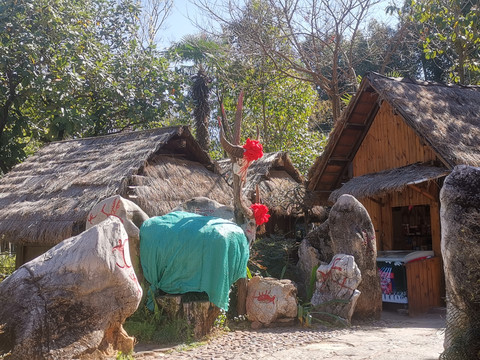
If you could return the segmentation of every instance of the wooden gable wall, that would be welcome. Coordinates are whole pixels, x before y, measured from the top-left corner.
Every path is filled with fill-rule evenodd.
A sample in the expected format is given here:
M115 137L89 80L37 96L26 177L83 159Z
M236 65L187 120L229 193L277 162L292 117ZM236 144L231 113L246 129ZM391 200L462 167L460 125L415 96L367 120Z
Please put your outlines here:
M353 177L412 164L418 162L425 162L438 160L436 154L428 145L423 143L420 137L408 126L400 115L394 113L393 109L387 102L383 102L352 162ZM394 250L393 240L392 207L416 205L429 205L431 210L432 243L435 254L440 254L440 224L438 194L439 190L438 185L434 182L406 188L403 192L395 192L375 199L369 198L359 199L369 213L376 231L377 243L378 250Z
M358 150L352 162L354 177L360 176L366 174L399 167L419 162L426 162L436 160L437 158L434 152L428 145L424 144L414 131L408 126L400 115L394 114L392 107L384 100L368 132Z

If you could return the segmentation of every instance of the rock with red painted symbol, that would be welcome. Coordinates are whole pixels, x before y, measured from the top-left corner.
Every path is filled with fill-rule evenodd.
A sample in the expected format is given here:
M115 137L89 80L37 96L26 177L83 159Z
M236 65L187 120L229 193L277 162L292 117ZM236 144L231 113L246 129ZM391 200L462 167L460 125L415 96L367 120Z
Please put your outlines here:
M119 219L124 226L128 236L129 242L129 248L134 269L141 284L143 281L143 274L140 262L140 246L139 229L144 221L148 219L148 216L137 204L118 195L114 195L101 201L96 205L92 209L88 215L86 223L86 230L110 217L115 217Z
M379 319L382 311L382 299L380 283L380 278L378 273L376 261L377 255L375 230L370 217L364 206L354 197L350 195L344 194L337 201L331 209L328 219L329 233L332 244L333 253L352 255L361 272L362 280L358 288L361 293L356 306L353 318L360 319Z
M360 293L357 288L362 279L361 273L352 255L336 254L328 265L320 265L316 273L317 277L316 288L311 300L311 303L314 307L317 313L326 314L331 318L326 320L341 320L349 325Z
M122 327L123 322L137 309L142 296L142 289L137 280L131 262L128 245L128 236L120 219L111 217L81 234L63 241L42 255L23 265L0 284L0 323L2 327L0 334L0 354L11 351L11 359L65 359L80 358L87 353L110 354L117 349L127 353L133 349L133 339L126 334Z
M297 289L294 283L290 280L286 279L280 280L272 278L264 278L260 276L255 276L248 281L247 292L247 297L246 304L247 316L250 321L254 323L260 322L263 325L268 325L282 319L296 318L297 314Z

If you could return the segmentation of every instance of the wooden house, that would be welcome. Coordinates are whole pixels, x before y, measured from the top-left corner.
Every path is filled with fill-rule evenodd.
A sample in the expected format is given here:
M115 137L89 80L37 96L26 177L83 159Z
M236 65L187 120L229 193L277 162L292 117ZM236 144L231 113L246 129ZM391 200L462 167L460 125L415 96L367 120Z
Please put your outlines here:
M150 216L163 215L191 197L205 196L224 204L231 205L233 196L231 189L220 175L214 171L216 166L199 146L187 127L178 126L135 132L128 132L104 136L57 142L44 146L34 155L15 167L0 180L0 240L16 244L18 266L41 254L61 241L84 231L87 215L94 205L103 199L118 194L136 203Z
M289 237L293 238L297 236L297 232L304 232L303 228L305 211L310 218L320 217L324 216L323 207L307 207L304 203L305 192L304 179L300 172L296 169L287 153L285 152L265 153L262 158L253 162L248 169L246 181L243 191L243 194L250 204L256 202L256 193L257 185L259 190L260 202L266 205L269 209L270 219L266 225L266 229L267 234L276 233L280 232ZM232 185L231 164L230 159L225 159L217 162L219 166L221 173L229 184Z
M341 194L352 194L365 206L371 217L376 233L378 250L433 250L438 263L434 275L440 278L441 268L441 241L439 193L444 178L456 165L465 164L480 167L480 87L449 85L386 77L372 73L364 77L356 94L352 99L343 116L331 133L325 150L309 171L307 188L315 193L315 203L332 205ZM430 291L435 299L424 306L437 304L442 294L436 287Z

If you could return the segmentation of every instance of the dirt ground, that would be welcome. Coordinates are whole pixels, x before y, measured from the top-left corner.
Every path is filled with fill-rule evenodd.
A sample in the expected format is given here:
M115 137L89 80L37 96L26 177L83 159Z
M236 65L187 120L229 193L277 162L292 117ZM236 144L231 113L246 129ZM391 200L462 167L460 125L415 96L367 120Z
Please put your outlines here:
M429 360L438 359L440 354L443 350L443 344L445 324L445 313L440 308L435 311L418 317L410 317L396 311L383 311L381 319L373 322L354 324L351 328L342 330L306 329L300 327L253 330L234 331L215 337L206 343L186 349L177 347L166 349L160 349L153 346L138 345L134 357L138 359L238 359L251 360L255 359L270 360L282 359L295 360L318 359L341 360L347 359L352 360L380 359L385 360Z

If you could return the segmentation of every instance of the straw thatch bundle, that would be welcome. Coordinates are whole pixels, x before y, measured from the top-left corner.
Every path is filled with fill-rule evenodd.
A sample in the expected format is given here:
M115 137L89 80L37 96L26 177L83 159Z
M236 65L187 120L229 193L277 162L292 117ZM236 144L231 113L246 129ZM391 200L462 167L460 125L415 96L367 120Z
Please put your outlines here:
M381 196L392 191L401 191L409 185L421 183L439 178L447 175L450 171L444 168L420 164L414 164L392 169L372 174L368 174L354 178L345 184L340 188L332 192L328 200L335 203L339 197L344 194L350 194L359 199L364 197Z
M303 178L299 171L295 168L290 158L286 152L276 152L272 153L267 153L261 158L253 162L248 169L246 181L243 191L245 198L251 202L255 202L256 186L259 186L261 202L269 207L270 211L274 212L278 215L299 215L304 193ZM225 179L231 184L232 180L231 171L231 163L229 159L225 159L217 162Z
M117 194L121 195L144 206L150 203L146 212L151 216L163 214L192 196L207 196L219 202L231 201L231 190L221 177L213 173L214 165L208 156L197 144L187 127L172 127L51 143L17 166L0 180L0 236L2 240L14 243L51 246L84 230L87 214L93 206L104 198ZM139 178L146 183L140 184Z

